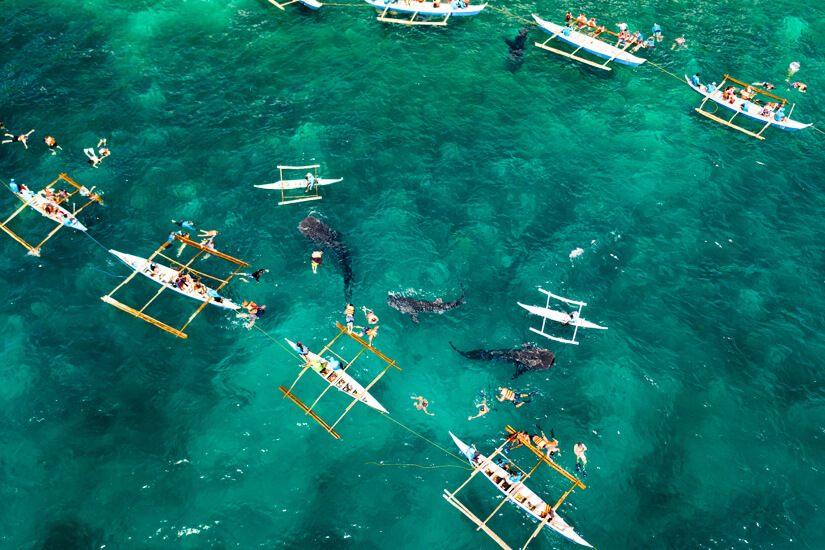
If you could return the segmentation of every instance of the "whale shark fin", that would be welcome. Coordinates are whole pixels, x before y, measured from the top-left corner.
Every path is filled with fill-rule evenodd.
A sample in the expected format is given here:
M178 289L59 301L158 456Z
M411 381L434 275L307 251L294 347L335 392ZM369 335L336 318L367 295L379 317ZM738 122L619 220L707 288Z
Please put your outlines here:
M415 312L411 312L410 315L413 322L418 323L417 313Z

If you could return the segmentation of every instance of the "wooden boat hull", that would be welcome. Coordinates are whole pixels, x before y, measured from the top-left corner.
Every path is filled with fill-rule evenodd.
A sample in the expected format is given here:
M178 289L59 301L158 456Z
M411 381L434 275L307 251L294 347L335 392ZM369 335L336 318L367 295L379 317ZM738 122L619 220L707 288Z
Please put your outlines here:
M500 481L496 484L495 477L506 479L510 475L494 463L490 463L480 473L492 483L507 499L532 518L540 523L544 521L535 510L542 511L545 501L524 485L514 494L510 496L502 486L504 484ZM546 527L555 531L571 541L584 546L593 547L572 529L557 513L552 520L546 523ZM472 467L476 468L486 460L486 456L479 454L474 462L473 458L476 454L476 450L465 444L450 432L452 438ZM524 497L521 501L517 497Z
M359 383L346 372L342 370L338 371L334 371L338 376L332 383L322 374L312 369L310 369L323 379L330 384L334 384L336 389L354 398L364 391L363 386ZM360 401L374 409L389 415L387 410L367 391ZM321 357L309 351L308 357L315 360L324 361ZM297 345L288 339L285 339L290 346L297 352L298 350ZM349 391L346 390L349 386Z
M159 269L159 273L156 277L151 275L150 263L145 258L123 253L113 250L108 251L133 269L156 283L166 287L170 290L201 302L206 302L209 297L208 295L202 295L192 290L182 290L172 285L178 275L178 271L160 264L156 264ZM240 309L238 305L227 299L221 297L221 302L216 301L215 298L210 299L208 304L221 308L231 310L235 310Z
M71 212L47 199L42 190L35 194L27 193L15 193L20 199L28 204L28 206L35 210L43 216L59 224L63 224L76 230L86 232L87 228L75 218L72 216ZM66 214L71 221L70 223L66 224L62 221L66 218L56 213L51 215L46 213L45 208L50 202L56 210Z
M606 330L609 327L600 326L580 318L575 322L569 322L570 320L569 314L542 307L531 306L520 303L517 304L522 307L532 314L538 315L556 322L568 324L575 327Z
M287 190L302 189L306 187L306 181L303 179L298 179L296 180L284 180L272 183L259 185L255 185L255 187L265 189L282 189ZM315 185L319 186L328 185L342 181L344 178L332 179L327 179L317 178Z
M321 3L315 0L299 0L299 2L309 8L314 10L318 10L322 5Z
M799 131L813 125L791 120L785 120L784 122L776 121L771 118L767 117L761 115L761 109L755 109L752 107L747 111L740 109L743 101L740 97L735 97L735 102L731 104L723 99L723 90L719 90L710 94L701 90L697 86L693 85L687 75L684 76L687 83L693 90L714 103L727 109L736 112L740 115L765 125L770 121L772 126L786 131Z
M533 17L541 29L552 36L556 39L578 48L598 57L618 63L630 66L638 66L646 62L646 60L631 54L596 38L571 30L569 36L565 36L562 32L565 27L542 19L533 13Z
M447 0L442 0L441 6L437 8L433 7L432 1L428 2L419 2L411 0L408 5L402 1L404 0L386 3L382 0L364 0L370 5L383 11L389 7L389 11L412 14L416 13L421 16L443 17L448 16L453 17L478 15L488 4L471 5L463 9L454 9Z

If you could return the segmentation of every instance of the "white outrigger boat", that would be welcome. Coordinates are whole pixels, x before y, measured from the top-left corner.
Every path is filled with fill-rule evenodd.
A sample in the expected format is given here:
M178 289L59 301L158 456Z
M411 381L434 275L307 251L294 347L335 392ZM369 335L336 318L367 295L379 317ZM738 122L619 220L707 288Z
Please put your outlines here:
M540 28L552 36L543 43L535 42L536 46L551 52L603 70L612 70L607 65L612 61L634 67L643 64L646 60L631 54L626 51L633 43L627 42L623 49L608 43L594 36L588 35L575 30L571 27L566 27L544 20L533 13L533 17ZM554 38L577 48L574 52L568 53L545 45ZM580 49L596 56L608 60L602 64L594 62L575 55ZM615 33L604 30L602 26L595 30L588 26L598 34L604 33L618 37Z
M48 218L53 221L79 231L87 232L87 228L75 218L73 214L53 200L46 197L44 189L33 194L28 188L23 191L15 193L24 203L38 212L43 216ZM47 207L50 207L51 213L47 211Z
M330 179L318 178L317 170L321 165L295 166L284 166L278 165L280 176L279 181L273 183L258 185L254 187L265 189L277 189L281 191L282 195L282 201L277 204L280 205L323 199L318 193L318 187L333 184L342 181L344 178ZM298 179L284 179L284 170L292 170L296 171L311 170L315 172L308 172L305 177ZM285 194L285 191L294 191L297 190L304 190L304 194L294 195Z
M230 300L219 295L216 291L201 284L197 290L193 284L186 285L185 289L181 289L174 285L175 280L181 275L179 271L144 258L119 252L115 250L108 251L132 269L150 279L156 283L182 295L221 308L231 310L236 310L240 307Z
M607 330L607 328L588 321L580 317L582 308L588 304L583 302L571 300L553 294L540 288L538 290L548 296L546 306L544 307L526 305L519 302L517 304L532 314L543 317L542 326L540 330L530 327L530 330L549 339L565 343L577 345L580 344L575 339L578 328L585 328ZM545 324L548 319L557 322L573 326L575 327L572 339L568 340L549 335L544 332ZM550 309L550 301L551 297L572 305L579 305L578 311L573 313L566 313Z
M269 0L269 2L282 10L285 10L285 6L289 5L293 3L298 2L302 4L311 9L316 10L320 8L323 4L315 0L290 0L282 4L277 2L274 0Z
M307 352L307 363L314 361L318 361L322 364L327 364L338 363L337 369L335 366L324 368L320 371L312 369L315 372L328 383L340 391L360 401L374 409L386 414L390 413L368 392L365 391L363 386L358 382L343 369L340 368L340 363L336 361L323 359L322 357L311 352ZM285 339L290 346L297 352L298 348L296 344L288 339Z
M438 6L431 0L427 2L420 2L416 0L396 0L392 1L376 0L364 0L370 5L383 12L376 19L382 22L410 25L441 26L446 26L450 17L469 16L478 15L488 4L469 4L462 8L458 6L458 2L452 3L448 0L441 0ZM387 17L388 12L412 14L411 19L402 19ZM436 17L444 17L442 21L415 20L417 16Z
M696 86L686 74L684 78L690 87L705 98L700 106L695 109L700 114L717 122L735 129L761 140L765 139L761 135L770 125L786 131L798 131L812 126L812 124L807 124L789 119L796 105L791 105L791 109L787 116L782 116L785 106L791 103L786 100L778 97L765 91L737 80L725 74L722 82L717 86ZM771 109L767 115L763 115L764 107L751 100L746 100L734 93L725 98L724 88L727 80L743 85L743 89L750 89L753 95L760 94L770 97L779 101L781 105L776 113ZM765 125L757 134L731 123L738 114ZM725 120L701 109L708 100L735 113L729 120Z
M523 480L515 481L511 478L511 474L492 460L494 453L488 458L472 447L465 444L450 432L450 436L474 469L474 473L480 473L486 478L505 496L505 500L514 504L522 511L541 524L522 548L526 548L530 541L545 527L557 532L572 542L588 547L593 547L574 531L575 530L558 515L553 507L524 484ZM467 515L469 510L462 509L463 505L454 497L456 492L446 494L445 498ZM486 521L479 524L479 529L485 528L485 532L492 536L503 548L510 548L503 541L492 533L486 525ZM472 515L471 519L478 522L478 518Z

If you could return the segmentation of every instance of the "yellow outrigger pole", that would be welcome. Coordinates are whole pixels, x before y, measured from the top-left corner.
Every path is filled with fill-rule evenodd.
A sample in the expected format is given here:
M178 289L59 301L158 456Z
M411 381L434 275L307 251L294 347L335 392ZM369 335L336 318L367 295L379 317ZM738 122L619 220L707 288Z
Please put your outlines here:
M29 250L30 254L40 257L40 248L62 228L66 225L59 222L57 227L52 230L43 240L36 245L32 245L15 233L8 227L8 223L29 206L31 205L35 197L26 202L18 196L23 203L13 214L0 224L0 229L6 233L23 246ZM62 202L68 202L71 197L80 192L82 187L71 179L65 173L61 173L57 179L43 189L49 189L62 180L76 188L75 191L54 203L59 206ZM102 202L97 194L88 194L89 200L82 206L71 213L73 217L88 206L96 202ZM3 182L7 187L7 183Z
M523 487L524 483L541 464L545 463L574 483L552 507L553 514L548 513L520 550L525 550L530 543L553 518L555 512L571 492L577 487L585 490L586 486L577 478L568 472L531 443L528 437L520 437L518 432L507 424L506 429L508 434L516 436L515 440L539 457L539 461L527 473L510 460L510 465L518 469L524 476L506 490L506 496L498 506L483 521L477 516L463 503L457 499L456 495L463 488L479 473L492 463L494 457L500 453L510 439L500 446L474 469L469 478L451 493L445 489L443 498L477 525L477 531L482 530L504 550L512 550L510 546L503 540L486 524L492 518L505 503L519 497L518 492Z
M278 387L284 394L284 399L288 397L310 416L329 432L335 439L341 439L340 435L333 429L353 407L357 403L367 394L372 386L379 381L391 366L401 370L392 359L387 357L358 336L351 332L339 323L335 323L340 332L316 355L320 357L327 352L331 353L340 359L344 364L342 372L347 370L363 352L367 350L387 363L386 367L360 392L354 397L352 401L334 423L330 425L314 412L314 407L328 390L340 383L346 383L340 376L327 386L309 407L303 403L292 391L295 385L311 366L308 360L305 365L293 383L288 389L282 385ZM349 361L330 349L337 339L345 334L347 335L362 347L357 354Z
M222 282L215 290L217 292L227 284L237 273L242 268L251 265L219 251L204 246L181 235L174 235L176 240L199 251L186 264L182 264L165 256L161 252L171 243L165 242L150 256L145 261L145 265L149 265L156 256L161 256L180 266L179 273L185 270ZM212 296L209 296L180 329L176 329L168 324L162 322L144 313L144 311L168 286L163 284L153 297L138 310L120 302L111 297L114 293L133 279L143 268L134 270L125 280L111 291L108 295L101 297L103 301L115 307L181 338L188 337L183 331L194 319L212 300ZM239 266L225 279L221 279L190 268L191 264L204 252L235 264Z

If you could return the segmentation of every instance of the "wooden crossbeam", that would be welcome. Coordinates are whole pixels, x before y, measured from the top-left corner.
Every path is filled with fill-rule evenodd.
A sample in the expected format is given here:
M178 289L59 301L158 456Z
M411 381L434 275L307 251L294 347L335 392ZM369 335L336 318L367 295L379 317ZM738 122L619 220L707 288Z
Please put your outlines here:
M154 252L139 269L135 269L132 274L131 274L108 294L107 297L111 297L114 293L130 281L138 274L140 273L145 266L150 265L152 259L162 251L165 248L166 244L165 242L161 247Z
M22 245L27 248L30 252L36 256L40 255L39 251L9 229L3 224L0 224L0 228L9 235L15 240Z
M540 523L539 525L531 535L526 542L522 547L521 550L525 550L530 543L541 531L546 525L548 525L551 520L552 516L550 513L547 513L544 519Z
M315 401L309 408L311 410L320 400L327 391L333 387L337 387L337 383L343 380L340 376L334 383L328 380L329 384L321 393ZM344 373L351 365L363 352L365 349L364 347L352 360L347 363L342 370Z
M212 300L212 296L208 296L206 300L202 304L189 318L182 328L179 330L183 331L195 318ZM242 267L239 265L235 272L220 285L214 291L217 292L227 284Z
M483 524L486 524L505 503L510 499L510 495L514 495L524 484L524 483L538 467L544 462L541 458L530 471L521 481L514 483L512 487L505 492L505 497L502 501L484 521ZM480 525L478 530L482 528Z
M250 264L218 251L201 245L194 241L181 235L175 234L173 238L185 244L200 250L205 251L212 255L234 263L239 264L245 267L250 265Z
M320 356L328 350L332 345L347 329L342 329L340 333L333 338L317 355ZM288 391L291 392L291 391L303 375L310 367L310 362L307 360L305 364L306 365L299 374Z
M443 497L448 502L456 508L477 525L504 550L512 550L498 535L487 526L453 495L446 491Z
M473 479L473 477L483 470L488 465L492 462L493 457L500 453L502 449L506 446L508 442L506 441L500 446L491 454L472 472L467 480L452 493L453 497L456 494Z
M571 492L577 487L577 483L574 483L569 490L566 491L553 507L552 506L554 513L562 503Z
M279 386L279 388L282 392L300 407L304 410L314 419L328 431L331 435L337 439L341 439L341 436L330 427L326 422L313 412L309 411L305 404L293 394L283 386Z
M336 327L347 333L351 338L358 342L363 346L370 350L371 352L385 361L395 366L399 370L403 370L395 364L395 361L387 357L383 354L374 348L367 342L358 336L351 332L347 331L346 327L342 326L340 323L336 322Z
M569 480L582 489L586 489L586 487L580 480L560 466L552 460L546 457L546 455L527 440L527 442L522 442L523 444L550 466ZM509 425L506 425L506 430L510 435L518 432Z

